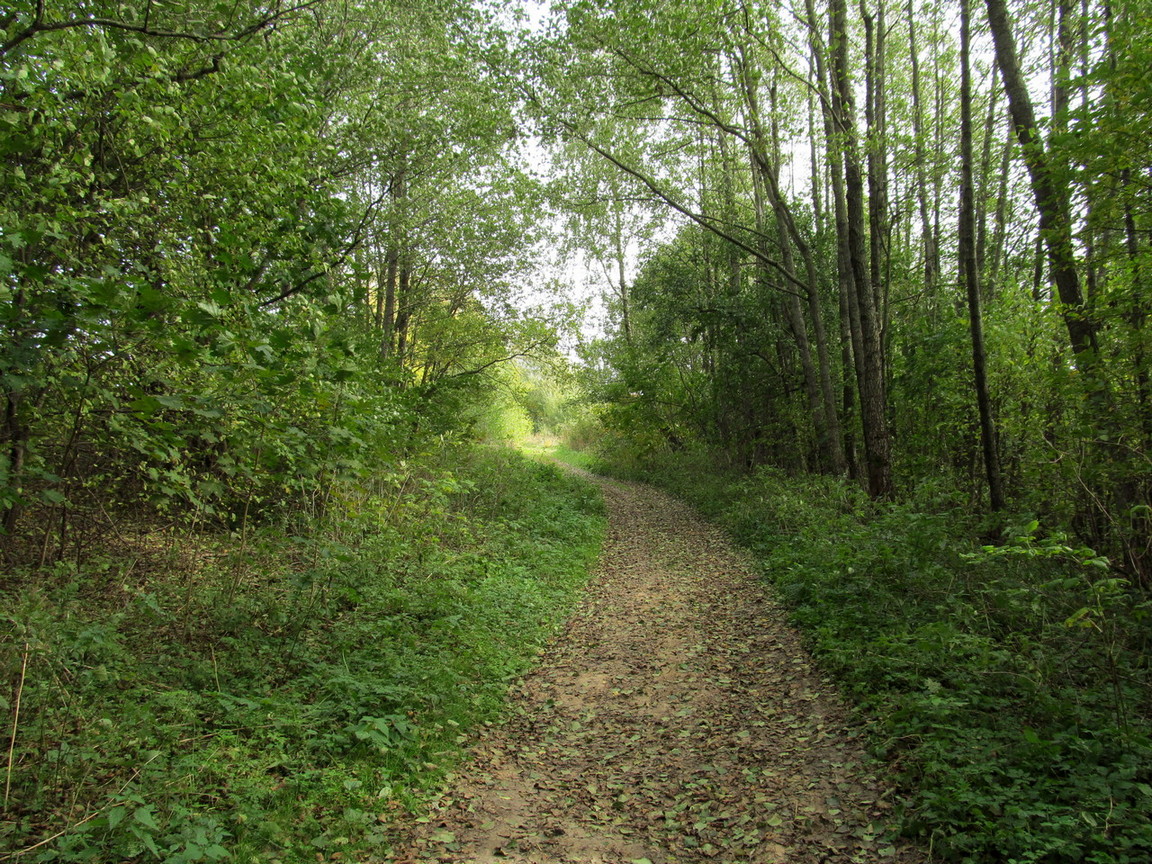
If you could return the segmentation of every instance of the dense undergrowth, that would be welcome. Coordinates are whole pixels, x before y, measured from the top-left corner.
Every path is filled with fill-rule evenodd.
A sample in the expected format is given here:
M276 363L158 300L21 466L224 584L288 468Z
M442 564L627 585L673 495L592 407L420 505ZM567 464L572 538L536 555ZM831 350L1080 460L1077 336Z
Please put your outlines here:
M303 514L242 536L186 532L122 536L106 558L86 565L10 574L0 604L0 674L13 685L0 699L13 723L0 836L0 859L26 862L152 860L167 862L337 860L367 850L387 853L390 814L409 804L447 771L468 729L498 714L509 678L525 669L579 587L599 545L603 512L592 487L501 448L454 449L394 466L371 490L348 488L317 523Z
M900 817L903 832L924 842L943 860L973 862L1145 862L1152 858L1152 602L1134 591L1099 557L1023 517L994 547L977 540L988 529L948 496L926 487L905 503L877 504L843 481L820 477L793 478L767 468L745 477L727 474L700 457L665 455L652 464L608 469L656 483L680 495L723 524L758 557L824 666L834 672L869 722L876 751L892 763L907 793Z

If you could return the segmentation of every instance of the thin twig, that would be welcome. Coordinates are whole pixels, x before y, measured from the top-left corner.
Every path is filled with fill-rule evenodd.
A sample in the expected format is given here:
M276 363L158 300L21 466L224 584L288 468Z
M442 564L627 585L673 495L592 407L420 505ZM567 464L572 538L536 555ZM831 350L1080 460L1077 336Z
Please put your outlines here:
M132 775L121 786L114 795L110 797L108 802L79 821L32 845L0 856L0 861L11 861L47 844L99 816L116 802L116 798L136 779L145 767L162 754L158 752L142 765L135 769Z
M15 700L14 713L7 756L6 778L3 805L7 810L10 794L14 761L14 749L18 727L22 696L24 686L29 655L29 643L25 641L22 657L22 666Z

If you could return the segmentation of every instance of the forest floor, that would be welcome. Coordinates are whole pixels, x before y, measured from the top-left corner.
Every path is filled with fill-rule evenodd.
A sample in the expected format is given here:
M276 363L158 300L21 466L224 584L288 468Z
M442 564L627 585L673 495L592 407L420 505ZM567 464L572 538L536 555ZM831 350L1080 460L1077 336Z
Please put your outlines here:
M519 862L526 864L684 864L688 862L754 862L758 864L825 862L924 862L923 852L886 841L881 831L895 794L876 773L842 701L818 671L748 559L722 533L675 499L645 485L593 478L603 489L610 525L598 569L581 604L536 668L514 687L510 720L486 730L425 818L412 826L396 861L405 864Z

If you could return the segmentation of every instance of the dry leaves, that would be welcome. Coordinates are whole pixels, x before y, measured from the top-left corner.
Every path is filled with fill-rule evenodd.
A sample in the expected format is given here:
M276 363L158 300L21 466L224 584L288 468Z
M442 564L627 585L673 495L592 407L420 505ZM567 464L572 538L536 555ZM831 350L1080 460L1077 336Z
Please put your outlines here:
M927 859L916 850L889 845L879 835L891 792L863 764L863 751L831 686L819 676L783 614L753 574L752 566L718 529L699 519L684 505L648 487L599 479L609 508L610 531L597 574L582 605L535 671L515 689L515 716L482 739L425 824L412 826L409 846L399 861L547 864L675 864L679 862L919 862Z

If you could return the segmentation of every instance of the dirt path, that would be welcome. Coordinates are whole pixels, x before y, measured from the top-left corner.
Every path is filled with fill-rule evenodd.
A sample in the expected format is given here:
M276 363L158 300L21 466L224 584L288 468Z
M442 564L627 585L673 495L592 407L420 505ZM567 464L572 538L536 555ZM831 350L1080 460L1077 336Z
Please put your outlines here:
M602 486L609 512L609 532L598 572L583 603L536 670L514 691L515 716L483 738L399 861L549 864L682 864L686 862L923 862L915 850L889 846L875 834L888 808L888 790L861 765L863 752L833 691L815 670L780 609L757 582L746 557L684 505L648 487L593 478Z

